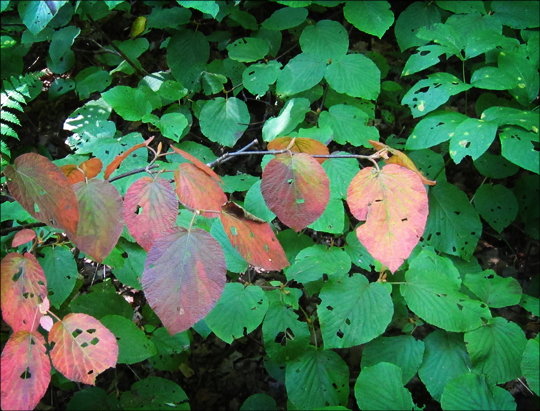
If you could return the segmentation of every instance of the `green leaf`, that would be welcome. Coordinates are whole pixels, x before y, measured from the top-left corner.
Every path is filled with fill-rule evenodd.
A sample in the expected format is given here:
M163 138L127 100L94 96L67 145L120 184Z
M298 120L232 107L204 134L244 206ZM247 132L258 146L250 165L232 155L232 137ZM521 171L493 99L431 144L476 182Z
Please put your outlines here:
M504 389L488 383L485 375L469 374L465 374L450 381L444 390L441 400L441 404L444 410L464 410L468 409L481 410L491 410L512 411L516 410L516 404L511 394Z
M211 1L203 0L205 1L183 0L176 0L180 5L187 8L193 8L198 10L203 13L210 14L215 19L219 11L219 5L215 1Z
M495 123L499 126L506 125L516 125L526 129L535 133L538 133L539 127L540 115L538 112L530 111L525 111L509 107L494 106L488 108L482 113L481 118L483 120Z
M426 45L418 48L418 52L416 54L412 54L407 61L403 69L402 76L407 76L416 73L432 66L440 62L439 56L450 51L447 47L439 45Z
M151 112L151 105L145 97L144 93L140 90L125 86L117 86L101 94L103 99L122 117L126 120L131 121L138 121Z
M340 93L344 93L352 97L359 97L367 99L376 100L380 92L380 82L381 76L380 71L376 64L368 58L360 54L351 54L333 59L331 64L326 67L325 78L333 89Z
M475 330L465 333L465 340L467 347L473 366L473 371L479 374L485 374L490 384L501 384L519 377L522 375L520 365L527 341L524 332L516 323L510 322L501 317L497 317L490 320L488 324Z
M234 176L222 176L223 188L224 192L228 193L248 191L256 182L260 181L260 178L247 174L238 174Z
M239 410L242 411L273 411L277 410L277 405L275 400L267 394L253 394L245 400Z
M437 6L445 10L447 10L457 14L464 14L468 13L479 12L482 14L486 14L485 6L483 1L445 1L437 0Z
M530 389L537 395L540 395L539 366L539 359L540 337L538 333L537 336L533 339L528 340L523 354L523 358L521 363L521 367L523 375L526 379Z
M468 118L456 127L455 132L450 141L450 155L456 164L459 164L464 157L468 155L474 160L484 154L491 145L495 138L497 131L497 127L496 123L488 122L473 118Z
M386 1L347 1L343 10L344 16L348 22L355 26L359 30L364 32L381 38L394 22L394 16L390 8L390 4Z
M128 302L120 295L116 293L116 290L110 281L103 283L99 283L90 288L92 292L87 294L81 295L71 301L70 308L73 313L85 313L99 320L104 316L112 314L120 315L130 320L133 318L133 310Z
M403 381L402 372L400 368L392 363L382 362L372 367L363 368L355 384L354 389L356 400L360 409L367 410L409 410L413 409L414 405L411 394L408 390L403 387ZM384 390L374 390L373 387L384 387Z
M257 286L245 286L239 283L227 283L220 299L210 313L205 317L205 321L209 328L222 340L230 344L234 340L244 336L244 330L248 334L257 328L261 323L268 309L268 300L263 290ZM234 306L234 310L229 309Z
M132 320L126 318L118 315L108 315L100 319L100 322L114 334L118 343L119 351L117 363L131 364L143 361L156 354L156 349L154 345L146 336L135 324Z
M517 173L519 169L518 166L510 162L500 155L495 155L487 152L474 161L474 164L477 169L483 176L496 179L500 179L508 177Z
M410 335L402 335L393 337L379 337L366 344L362 353L361 366L362 369L373 366L382 362L391 363L401 368L403 380L401 384L407 384L411 378L415 375L422 362L424 351L424 343Z
M296 256L295 263L284 270L288 280L293 280L303 283L317 280L324 274L332 276L340 277L349 272L351 265L350 258L342 249L335 247L327 247L323 245L316 245L304 249Z
M118 280L123 284L138 290L142 290L141 280L144 269L144 263L148 254L140 245L131 243L121 237L118 245L123 251L123 255L125 256L124 263L121 267L115 267L113 273Z
M151 334L150 340L154 345L156 349L156 354L148 359L151 366L159 370L166 371L177 371L182 363L186 361L191 342L192 336L190 329L185 331L171 335L165 327L160 327Z
M461 332L473 330L483 325L482 319L491 317L489 309L486 305L476 300L472 300L460 291L461 281L459 273L450 260L444 257L440 257L430 251L424 250L409 263L409 269L405 275L406 283L400 285L400 290L410 310L427 322L448 331Z
M41 250L43 257L39 257L38 260L45 273L47 281L48 298L50 302L54 307L59 308L64 301L69 297L75 285L78 275L77 265L73 254L69 248L64 246L58 246L54 247L48 247Z
M261 181L259 180L253 184L246 194L244 202L244 207L247 211L264 220L265 221L270 222L276 218L275 214L269 209L264 200L260 187Z
M58 64L60 60L72 46L76 37L78 36L81 30L75 26L67 26L57 31L53 34L52 39L49 50L49 56L54 64Z
M522 177L516 184L513 190L519 205L519 219L525 223L525 232L532 236L534 238L538 239L540 235L539 231L540 207L540 193L538 189L540 185L540 177L537 175L528 175Z
M371 147L368 140L379 141L379 133L377 128L366 125L369 119L367 114L359 108L343 104L334 105L327 111L321 113L319 119L320 128L329 127L333 130L333 140L339 144L344 144L349 143L355 146Z
M269 52L269 45L265 40L258 38L251 38L245 37L237 40L233 43L228 45L227 49L229 53L229 57L234 60L242 62L251 62L263 59Z
M224 85L228 80L224 75L207 72L203 72L202 78L203 90L206 95L210 95L215 94L220 92L224 89Z
M347 404L349 393L349 369L347 365L339 355L332 351L324 351L306 350L303 356L291 362L287 363L285 375L287 392L289 399L297 409L315 409L320 407L329 406L343 405Z
M57 12L67 1L34 2L33 1L18 2L18 11L24 23L32 34L36 35L47 26Z
M346 348L365 343L381 335L386 329L392 318L393 312L393 303L390 296L391 286L383 283L369 283L366 277L360 274L356 274L351 277L346 275L340 279L330 278L328 282L324 284L319 296L322 301L319 307L319 318L323 340L326 348Z
M436 330L428 335L424 340L425 348L423 361L418 371L419 376L429 392L435 400L440 401L444 388L450 380L463 374L469 374L472 367L463 338L463 334L449 333L443 330Z
M405 95L402 100L402 104L409 105L414 118L422 116L434 110L443 104L447 102L450 97L463 91L470 89L472 86L462 82L456 77L448 73L441 72L428 75L428 79L421 80L414 85Z
M200 86L199 82L202 72L206 70L206 64L210 55L210 47L208 42L203 33L199 31L182 30L171 37L167 47L167 63L176 79L185 87L192 91L196 91L200 90Z
M500 69L506 71L509 75L515 79L517 86L509 91L520 104L524 106L527 106L537 98L539 92L540 80L537 69L535 68L533 63L519 54L505 51L502 51L499 55L498 64Z
M317 232L323 232L333 234L342 234L345 230L345 211L342 199L337 195L331 195L327 205L322 215L314 222L307 226Z
M150 376L138 381L133 384L130 391L123 392L120 401L123 409L137 410L171 409L171 404L175 404L175 409L180 410L188 410L190 409L187 395L181 387L173 381L159 377L154 376Z
M486 66L475 70L471 78L471 85L478 88L492 90L509 90L514 88L517 86L517 82L516 78L511 76L509 72L496 67Z
M352 180L359 170L359 164L357 160L353 158L328 158L322 165L330 181L331 194L336 195L343 199L346 199L348 188ZM344 152L336 152L332 154L347 154Z
M401 13L397 18L394 30L397 42L402 52L411 47L425 45L427 41L415 36L423 26L430 30L434 24L441 22L441 15L439 9L435 3L430 3L416 2L409 5L406 10Z
M182 25L189 23L192 15L191 11L187 9L176 7L167 8L153 7L151 12L147 19L146 28L149 29L153 28L160 29L172 28L175 29Z
M20 222L35 222L39 221L35 219L16 201L6 201L0 204L0 211L1 220L2 222L10 220L14 220Z
M520 305L526 310L536 317L540 316L540 299L526 294L522 294L522 298L520 302Z
M352 231L347 234L346 240L346 244L344 249L350 257L352 262L357 266L369 271L371 270L371 266L375 265L375 261L364 246L359 241L355 231Z
M93 386L88 386L88 387L75 393L67 405L67 411L98 410L115 410L120 409L120 403L113 392L107 396L107 392L101 388Z
M266 142L270 142L275 138L281 136L285 136L296 128L297 125L303 121L307 112L310 111L310 105L309 100L302 98L291 98L281 110L278 116L267 120L262 129L263 140Z
M520 29L539 26L539 17L538 1L529 2L531 1L514 1L510 2L502 1L493 1L490 7L493 12L494 17L501 21L501 23L515 29Z
M482 225L479 216L464 193L455 186L447 182L439 181L437 185L431 188L429 194L430 211L423 237L427 245L432 245L437 250L451 255L455 255L467 260L471 258L482 232Z
M474 205L480 215L493 228L500 233L505 228L511 224L517 216L518 210L518 203L512 191L502 185L482 185L477 190L474 197Z
M308 236L304 234L297 233L291 229L287 229L278 233L277 237L283 247L286 254L288 260L291 264L294 263L296 257L302 250L314 245L313 240Z
M301 53L291 59L283 69L280 74L276 84L276 94L286 96L293 95L310 89L321 81L323 77L325 68L325 64L319 56L311 53Z
M243 84L246 89L251 93L255 95L264 95L268 90L270 85L274 83L278 78L280 74L281 63L280 63L275 60L271 60L266 64L254 64L246 68L242 74Z
M96 91L100 92L111 85L112 78L109 73L96 66L92 66L84 69L75 77L76 91L81 100L89 97L91 93Z
M179 113L167 113L162 116L157 124L157 126L165 137L169 138L176 142L179 142L183 135L185 128L188 127L188 120L183 114Z
M275 11L272 15L261 23L261 26L269 30L277 30L279 31L289 29L295 27L299 25L305 21L308 15L308 10L302 7L298 8L285 7Z
M440 111L430 114L424 118L416 125L406 143L406 150L417 150L431 147L448 140L453 136L458 125L468 118L468 117L460 113L449 111Z
M215 219L210 231L211 235L219 242L224 252L226 263L227 270L236 273L242 273L246 271L248 267L248 265L246 261L232 245L224 230L223 226L220 219ZM191 219L187 223L188 227L189 226Z
M478 273L466 274L463 284L491 308L501 308L519 304L522 296L522 290L521 286L515 279L510 277L506 278L500 277L492 270L488 270Z
M303 31L300 37L300 45L303 52L315 55L326 64L331 59L339 59L346 55L349 47L349 41L347 32L341 24L335 21L329 20L320 20L317 24L307 26Z
M540 170L540 159L538 155L538 152L533 142L539 143L539 137L538 133L528 132L518 127L511 126L504 129L499 133L502 149L502 156L508 160L521 167L538 174Z
M233 147L238 140L247 128L250 121L250 115L246 104L240 99L233 97L226 99L219 97L207 102L201 111L200 116L200 120L201 132L212 141L217 142L224 146Z

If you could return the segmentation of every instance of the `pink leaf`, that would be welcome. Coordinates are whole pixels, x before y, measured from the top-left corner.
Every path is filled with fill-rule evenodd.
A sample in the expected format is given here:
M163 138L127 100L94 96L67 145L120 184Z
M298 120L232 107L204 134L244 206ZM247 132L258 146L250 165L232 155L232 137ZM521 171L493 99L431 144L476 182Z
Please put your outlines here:
M32 239L36 238L36 234L34 230L28 229L23 229L15 234L15 235L12 242L12 247L17 247L28 242L34 240Z

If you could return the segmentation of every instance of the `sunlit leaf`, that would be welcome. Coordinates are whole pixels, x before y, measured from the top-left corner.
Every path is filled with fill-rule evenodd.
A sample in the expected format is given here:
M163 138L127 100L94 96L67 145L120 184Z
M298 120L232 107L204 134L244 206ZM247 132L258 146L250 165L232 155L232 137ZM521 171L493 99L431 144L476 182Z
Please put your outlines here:
M150 177L143 177L135 182L127 191L124 197L124 218L130 233L145 250L149 251L155 239L173 232L172 229L175 225L176 219L178 212L178 202L172 185L165 179L158 177L154 179Z
M72 185L85 180L85 178L90 179L98 175L102 168L102 161L98 158L92 158L83 162L77 167L76 165L72 164L65 165L60 167L61 170L68 179Z
M280 150L287 149L297 153L305 153L315 155L329 155L329 151L327 146L316 140L309 138L305 138L299 137L294 139L294 142L289 148L289 146L293 138L289 137L278 137L270 142L267 146L267 150ZM327 159L323 158L316 158L316 161L321 164Z
M15 235L12 242L12 247L17 247L26 243L33 240L35 237L36 239L36 234L34 230L30 229L23 229L15 234Z
M39 264L33 255L25 252L24 256L18 253L9 253L2 259L1 266L1 307L3 320L16 332L22 330L31 331L35 331L39 324L39 320L42 315L39 311L39 306L45 299L47 295L47 290L46 279L43 271Z
M57 228L65 229L72 232L76 231L79 215L76 196L70 183L60 169L45 157L34 153L28 153L17 157L13 166L7 165L4 171L7 178L8 189L13 196L32 216L40 221Z
M153 136L144 142L136 145L129 149L125 152L115 157L113 161L107 166L105 171L104 178L107 181L111 175L129 155L134 151L138 149L143 147L147 147L152 141L154 138Z
M70 184L75 184L79 182L84 181L84 173L74 164L69 164L59 167L62 172L67 178Z
M10 336L2 352L1 361L1 409L6 410L33 410L44 395L50 382L50 360L46 354L45 339L39 332L18 331Z
M428 214L428 201L426 191L419 176L414 172L395 164L390 164L383 167L379 173L372 167L367 167L360 171L352 181L348 191L347 199L351 212L357 219L366 223L358 227L356 231L360 242L364 245L373 257L389 268L392 273L396 271L410 254L418 242L424 230Z
M55 322L49 334L49 341L55 344L50 354L54 367L70 380L87 384L94 385L96 377L105 370L116 365L118 354L118 346L115 336L96 319L86 314L75 314L71 313L64 317L62 321Z
M222 211L220 218L229 239L233 245L246 260L250 264L268 270L280 270L289 265L285 254L282 247L268 223L255 217L233 202L229 202L222 207Z
M93 179L87 182L89 183L81 182L73 186L79 200L80 220L76 234L68 233L71 240L84 252L93 258L96 262L102 262L110 253L116 244L123 230L123 202L117 190L110 182Z
M320 164L308 154L301 153L296 155L282 154L272 159L264 169L262 174L261 191L266 202L271 211L275 213L282 222L298 232L321 216L330 198L329 180Z
M184 331L206 316L219 299L226 283L226 268L224 254L218 242L204 230L196 228L189 231L179 227L176 232L156 240L148 254L142 279L142 284L148 303L161 320L171 335Z

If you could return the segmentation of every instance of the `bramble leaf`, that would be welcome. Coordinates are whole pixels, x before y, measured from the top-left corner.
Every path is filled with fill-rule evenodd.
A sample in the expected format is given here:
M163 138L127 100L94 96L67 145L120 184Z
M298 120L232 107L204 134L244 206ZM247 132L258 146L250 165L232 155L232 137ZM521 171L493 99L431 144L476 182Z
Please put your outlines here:
M49 333L49 341L55 344L50 354L54 367L70 380L92 385L95 385L95 380L98 375L107 369L115 366L118 358L118 346L115 336L96 319L86 314L76 314L72 313L65 316L62 320L55 323Z
M358 173L349 186L347 199L351 212L357 219L366 223L358 227L356 231L359 240L367 249L373 257L389 268L392 273L396 271L410 254L418 242L424 230L428 214L428 201L426 191L419 176L414 172L395 164L388 164L378 172L372 167L365 168Z
M27 153L16 158L13 166L7 165L4 171L7 178L8 189L13 196L33 217L50 226L67 230L72 232L76 231L79 218L79 213L76 196L70 183L60 169L45 157L34 153Z
M226 282L226 270L225 259L222 249L215 239L204 230L196 228L189 231L179 227L175 233L159 238L154 243L149 253L146 261L142 279L142 286L149 304L161 320L171 335L184 331L206 316L220 298Z
M294 155L284 154L278 155L267 164L263 171L261 186L261 191L266 202L271 211L275 213L282 222L295 230L299 231L316 220L323 213L330 198L329 181L324 170L318 162L308 154L302 153Z

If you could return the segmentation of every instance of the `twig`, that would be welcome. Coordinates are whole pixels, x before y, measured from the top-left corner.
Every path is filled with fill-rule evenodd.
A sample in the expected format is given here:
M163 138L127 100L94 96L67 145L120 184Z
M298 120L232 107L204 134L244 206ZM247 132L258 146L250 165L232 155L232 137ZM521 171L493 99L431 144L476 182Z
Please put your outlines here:
M154 169L160 167L157 165L150 165L152 166L148 166L133 170L130 171L119 175L112 178L107 181L111 182L116 181L116 180L130 176L139 173L147 171L151 169Z
M226 153L220 157L212 162L207 164L210 168L214 167L215 165L229 161L233 153ZM237 152L235 153L239 153L244 152L251 147L257 143L258 141L255 139Z
M28 229L32 228L43 227L47 226L47 224L39 222L40 223L31 223L23 225L13 227L5 228L0 230L0 235L2 236L6 235L11 232L20 231L24 229Z

